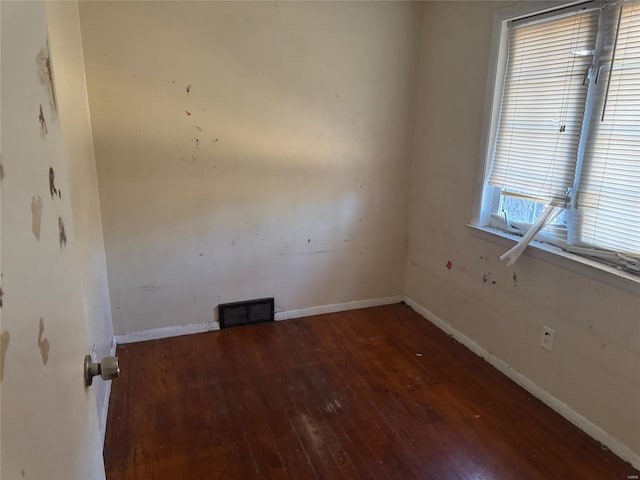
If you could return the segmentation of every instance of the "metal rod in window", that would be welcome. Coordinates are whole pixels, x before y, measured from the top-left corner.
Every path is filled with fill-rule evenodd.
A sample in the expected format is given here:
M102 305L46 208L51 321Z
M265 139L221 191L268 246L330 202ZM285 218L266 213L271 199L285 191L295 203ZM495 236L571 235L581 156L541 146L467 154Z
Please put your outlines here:
M499 257L502 262L507 262L507 266L512 266L522 254L527 247L534 239L537 234L548 224L554 220L565 208L556 205L550 204L545 209L537 221L533 224L516 245Z
M601 121L604 121L608 98L612 74L613 74L613 68L615 60L618 40L621 22L623 5L620 5L619 9L618 18L615 37L612 54L607 83L603 105L601 119Z

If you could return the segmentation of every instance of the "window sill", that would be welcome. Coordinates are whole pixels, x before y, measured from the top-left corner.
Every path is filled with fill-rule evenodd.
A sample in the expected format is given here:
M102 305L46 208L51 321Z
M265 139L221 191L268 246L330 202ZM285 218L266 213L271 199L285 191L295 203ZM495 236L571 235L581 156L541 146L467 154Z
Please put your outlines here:
M603 283L612 287L621 289L636 295L640 295L640 276L635 275L596 261L581 256L566 252L559 248L551 245L535 241L524 251L523 255L543 261ZM513 246L513 242L518 242L521 237L488 227L481 227L468 224L473 236L505 247L505 251Z

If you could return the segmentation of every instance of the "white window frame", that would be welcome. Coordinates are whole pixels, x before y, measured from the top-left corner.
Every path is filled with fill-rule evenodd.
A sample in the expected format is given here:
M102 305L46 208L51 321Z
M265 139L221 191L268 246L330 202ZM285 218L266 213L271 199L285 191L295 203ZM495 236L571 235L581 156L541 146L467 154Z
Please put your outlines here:
M584 3L586 0L564 1L537 1L533 0L520 2L495 12L493 20L488 73L484 107L484 114L480 145L480 155L476 177L474 201L471 220L469 226L476 232L476 236L504 245L513 245L503 239L520 240L506 229L500 229L492 226L492 213L500 199L499 188L487 186L486 181L491 167L493 148L495 141L499 122L503 83L507 61L508 25L510 21L528 16L542 14ZM631 289L632 293L640 293L640 276L603 263L568 252L559 247L543 243L544 236L540 235L530 246L529 254L573 271L577 271L591 277Z

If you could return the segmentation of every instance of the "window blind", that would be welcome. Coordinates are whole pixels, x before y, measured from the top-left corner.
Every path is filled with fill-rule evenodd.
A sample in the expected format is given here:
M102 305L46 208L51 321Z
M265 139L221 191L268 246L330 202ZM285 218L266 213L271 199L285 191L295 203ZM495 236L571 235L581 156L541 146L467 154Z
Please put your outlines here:
M492 165L488 181L490 185L518 190L545 202L566 200L568 191L573 185L588 86L585 77L593 61L599 18L599 10L573 12L551 20L510 26L508 37L507 65Z
M590 123L577 199L577 237L580 244L625 253L640 255L640 0L626 1L615 10L620 12L619 22L611 22L615 30L606 36L613 39L613 46L604 57L596 89L596 101Z

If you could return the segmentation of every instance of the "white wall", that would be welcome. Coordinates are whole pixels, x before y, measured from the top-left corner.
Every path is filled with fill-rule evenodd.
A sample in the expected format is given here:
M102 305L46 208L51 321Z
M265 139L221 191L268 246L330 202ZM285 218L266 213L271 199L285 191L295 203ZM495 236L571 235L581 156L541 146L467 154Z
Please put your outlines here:
M418 38L422 5L417 3L143 2L82 2L80 12L115 333L212 321L218 303L274 295L277 311L398 295L402 289L406 236L407 185Z
M3 290L0 368L2 387L2 409L0 413L0 479L105 479L96 410L95 389L85 389L83 374L83 359L88 350L79 264L69 177L70 162L65 147L71 133L61 129L62 118L56 114L48 74L41 75L47 47L48 12L44 2L0 2L2 21L0 30L2 38L1 69L2 162L4 173L1 190L2 202L2 286ZM56 189L63 195L50 195L49 168L54 168ZM60 224L64 225L65 239L61 241Z
M113 331L97 180L96 167L93 148L77 2L47 2L47 11L50 49L54 70L58 110L68 164L70 194L72 206L77 260L82 282L84 312L87 324L88 339L95 357L99 359L111 353ZM105 412L104 406L107 383L98 378L94 382L98 416L102 426L106 419L102 418Z
M640 453L640 289L624 282L603 283L598 275L588 276L544 261L544 255L524 255L513 268L507 268L496 258L507 249L508 242L495 243L466 227L473 209L475 180L479 157L493 12L505 4L485 2L429 2L425 4L415 139L415 154L411 177L408 256L406 266L405 294L441 318L633 450ZM554 351L549 353L538 346L543 322L556 330ZM448 261L452 262L451 271L445 267Z

